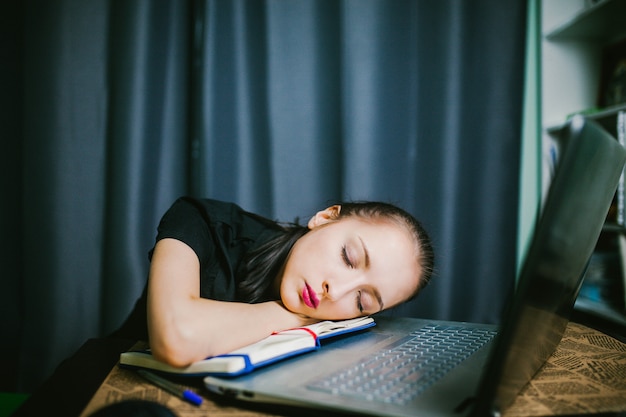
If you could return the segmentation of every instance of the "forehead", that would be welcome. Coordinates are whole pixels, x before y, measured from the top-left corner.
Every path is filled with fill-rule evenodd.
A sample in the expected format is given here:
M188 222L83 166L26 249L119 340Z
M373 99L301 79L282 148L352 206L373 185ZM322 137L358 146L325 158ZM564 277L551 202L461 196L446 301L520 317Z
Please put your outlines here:
M411 235L405 227L395 221L383 219L365 219L357 217L349 217L336 222L343 225L346 232L354 234L364 238L367 237L375 243L394 245L396 248L405 250L414 253L415 249Z
M386 306L390 307L403 301L412 295L418 285L420 272L414 240L408 231L396 222L381 220L372 220L356 218L347 218L344 225L348 235L360 240L370 259L370 267L366 272L371 283L376 287L383 297Z

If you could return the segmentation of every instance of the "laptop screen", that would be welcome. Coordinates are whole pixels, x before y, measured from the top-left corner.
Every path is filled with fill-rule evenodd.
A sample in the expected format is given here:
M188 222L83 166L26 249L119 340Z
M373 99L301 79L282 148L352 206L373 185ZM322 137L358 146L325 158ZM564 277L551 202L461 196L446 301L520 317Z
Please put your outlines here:
M507 407L554 351L561 339L580 288L586 267L600 234L621 175L626 157L626 152L617 140L592 121L576 115L560 132L563 149L524 263L521 269L515 294L505 314L499 334L493 349L494 355L487 368L479 391L476 415L490 415Z

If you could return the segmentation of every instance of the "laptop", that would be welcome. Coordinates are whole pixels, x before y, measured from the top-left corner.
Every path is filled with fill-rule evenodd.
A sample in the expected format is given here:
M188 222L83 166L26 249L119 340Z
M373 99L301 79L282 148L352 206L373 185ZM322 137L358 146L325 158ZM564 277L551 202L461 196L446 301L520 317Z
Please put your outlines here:
M316 410L379 416L496 416L508 407L518 394L554 351L564 333L590 257L597 241L620 179L626 159L626 150L598 124L576 115L562 128L561 137L564 147L515 288L505 304L508 308L499 327L484 324L404 318L377 317L375 327L361 333L329 342L316 352L293 358L236 378L205 377L204 384L212 393L247 401L290 405Z

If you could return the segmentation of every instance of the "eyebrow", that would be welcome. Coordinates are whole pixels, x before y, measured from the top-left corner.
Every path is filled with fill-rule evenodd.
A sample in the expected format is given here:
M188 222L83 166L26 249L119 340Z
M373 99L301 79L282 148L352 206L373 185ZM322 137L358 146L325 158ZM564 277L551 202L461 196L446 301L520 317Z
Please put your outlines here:
M361 243L364 254L365 262L365 267L368 268L369 268L370 264L370 261L369 252L365 243L361 237L359 237L359 239Z
M361 237L359 237L359 239L361 243L364 254L365 262L365 267L368 268L370 267L370 259L369 252L365 243ZM377 289L373 288L372 290L375 297L379 305L381 312L384 308L384 303L381 296L379 291Z

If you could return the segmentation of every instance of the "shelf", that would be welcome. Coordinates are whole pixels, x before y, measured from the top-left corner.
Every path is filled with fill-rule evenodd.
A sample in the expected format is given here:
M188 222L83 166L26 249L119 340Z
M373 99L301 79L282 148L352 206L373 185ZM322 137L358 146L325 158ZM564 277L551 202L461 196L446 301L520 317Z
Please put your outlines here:
M543 165L542 184L544 191L548 189L558 153L565 144L561 142L560 134L568 122L576 113L599 124L617 139L619 114L626 114L626 103L598 109L598 92L605 70L603 66L606 47L626 38L626 0L600 0L591 5L589 1L541 0L541 8L538 18L542 25L541 56L539 95L540 99L540 122L542 127ZM626 309L600 300L596 301L588 299L583 292L575 304L575 313L581 318L598 323L626 338ZM616 254L620 261L621 273L611 272L616 280L623 280L624 267L626 263L626 226L617 224L618 216L611 213L603 227L601 237L596 249L599 253L606 250ZM616 213L622 213L623 192L619 191L615 200ZM616 283L611 279L611 285Z
M618 224L612 223L608 223L608 222L603 225L602 231L604 232L611 233L617 233L626 234L626 227Z
M575 301L575 309L581 312L595 316L621 326L626 326L626 314L608 306L606 304L593 301L580 297Z
M606 128L609 127L608 131L613 134L615 134L615 128L617 119L617 115L621 112L626 111L626 104L621 104L597 111L591 112L582 111L576 114L583 114L586 118L597 121L601 125ZM555 135L559 133L561 129L565 126L566 122L559 124L546 127L546 131L551 135ZM568 119L571 117L574 115L570 115Z
M623 36L626 36L626 25L624 25L624 18L626 15L626 1L622 0L604 0L592 6L583 9L571 19L546 34L546 38L551 41L582 40L601 42L607 42L616 40Z

